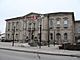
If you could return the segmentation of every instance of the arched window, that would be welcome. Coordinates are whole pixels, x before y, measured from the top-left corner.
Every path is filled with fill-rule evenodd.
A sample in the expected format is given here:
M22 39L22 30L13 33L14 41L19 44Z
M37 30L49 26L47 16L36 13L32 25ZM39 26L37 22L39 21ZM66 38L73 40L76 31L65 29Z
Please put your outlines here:
M56 41L59 45L61 42L61 34L59 33L57 33L56 36L57 41Z
M50 33L50 39L53 40L53 33Z
M18 40L19 36L20 35L16 34L16 40Z
M26 36L26 39L28 39L28 36Z
M61 36L61 34L59 33L57 33L56 36L57 39L59 40Z
M67 33L64 33L64 41L67 41Z
M10 35L9 33L8 35L8 39L9 39Z
M58 33L56 35L57 40L60 40L61 39L61 35L62 34Z

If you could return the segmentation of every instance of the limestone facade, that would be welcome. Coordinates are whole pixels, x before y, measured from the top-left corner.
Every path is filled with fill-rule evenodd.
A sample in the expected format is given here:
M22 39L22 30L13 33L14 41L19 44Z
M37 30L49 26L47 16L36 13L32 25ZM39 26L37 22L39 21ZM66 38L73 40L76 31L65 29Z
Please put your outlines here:
M27 40L33 41L35 40L39 41L40 39L40 32L41 34L41 41L44 42L50 41L50 43L54 43L55 42L56 44L60 44L68 42L68 43L72 43L72 45L75 41L75 24L74 13L72 12L58 12L56 13L41 14L35 13L30 13L24 16L14 18L8 19L6 19L6 40L13 40L13 34L14 36L14 40L17 40L19 42L25 42ZM40 25L41 27L41 33L40 30Z
M77 43L80 42L80 20L76 20L78 21L75 21L75 39Z

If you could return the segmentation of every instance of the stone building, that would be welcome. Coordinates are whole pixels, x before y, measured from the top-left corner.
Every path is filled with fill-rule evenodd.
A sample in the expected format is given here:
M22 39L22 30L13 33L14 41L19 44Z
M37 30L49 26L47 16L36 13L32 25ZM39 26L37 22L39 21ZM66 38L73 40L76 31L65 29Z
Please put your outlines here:
M75 24L74 13L72 12L63 12L49 13L45 14L33 13L34 12L30 13L24 16L12 18L10 19L6 19L6 40L10 40L10 41L14 39L15 40L19 42L26 42L28 39L30 42L34 42L35 40L40 41L40 37L41 37L41 41L45 43L46 43L48 42L54 44L52 43L60 44L65 43L69 43L73 44L75 41ZM40 31L41 28L41 33Z
M80 20L76 20L78 21L75 21L75 35L76 43L80 42Z

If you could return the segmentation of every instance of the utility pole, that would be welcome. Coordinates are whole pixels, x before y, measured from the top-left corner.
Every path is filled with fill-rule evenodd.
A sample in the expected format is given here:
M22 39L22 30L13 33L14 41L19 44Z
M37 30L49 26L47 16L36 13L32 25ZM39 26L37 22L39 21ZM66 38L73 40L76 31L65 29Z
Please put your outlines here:
M15 29L15 25L12 30L13 30L13 37L12 46L14 46L14 41Z

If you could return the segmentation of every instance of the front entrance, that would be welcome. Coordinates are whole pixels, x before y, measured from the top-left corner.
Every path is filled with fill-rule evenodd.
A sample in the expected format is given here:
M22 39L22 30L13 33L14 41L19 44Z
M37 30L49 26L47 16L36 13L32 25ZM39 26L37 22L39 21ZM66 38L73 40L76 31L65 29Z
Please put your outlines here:
M61 35L62 34L58 33L56 35L57 42L56 40L57 44L61 45L60 44L62 43L61 39Z

